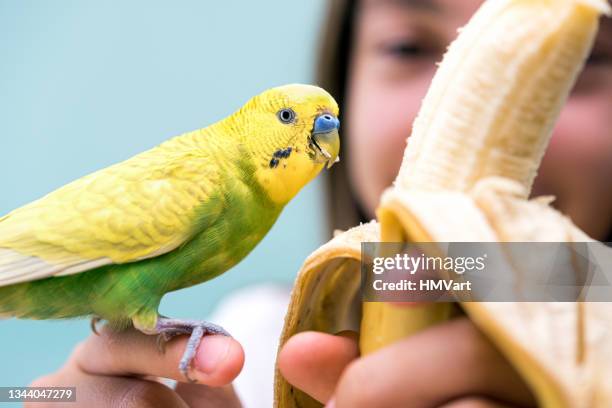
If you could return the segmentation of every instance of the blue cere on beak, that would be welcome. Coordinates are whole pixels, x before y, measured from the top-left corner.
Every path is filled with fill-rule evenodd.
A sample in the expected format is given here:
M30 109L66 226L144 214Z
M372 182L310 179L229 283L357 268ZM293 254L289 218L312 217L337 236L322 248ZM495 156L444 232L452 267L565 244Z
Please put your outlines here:
M330 114L322 114L315 119L314 125L313 134L322 133L327 133L334 130L339 129L340 125L340 121L334 116Z

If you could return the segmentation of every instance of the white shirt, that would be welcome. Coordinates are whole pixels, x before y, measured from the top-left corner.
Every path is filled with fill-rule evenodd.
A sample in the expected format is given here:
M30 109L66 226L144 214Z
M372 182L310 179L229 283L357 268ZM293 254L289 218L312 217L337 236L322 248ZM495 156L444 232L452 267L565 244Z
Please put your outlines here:
M235 339L241 343L245 352L245 363L242 371L233 383L235 389L242 403L244 408L268 408L273 406L273 395L274 373L278 343L290 297L290 287L276 284L264 284L244 288L234 292L223 300L212 315L210 321L220 325L226 329Z

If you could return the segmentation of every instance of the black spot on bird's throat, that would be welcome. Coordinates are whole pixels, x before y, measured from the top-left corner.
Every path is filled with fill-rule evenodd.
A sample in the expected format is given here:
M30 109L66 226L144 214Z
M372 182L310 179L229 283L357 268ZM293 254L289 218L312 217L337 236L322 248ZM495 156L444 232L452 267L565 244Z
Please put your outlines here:
M285 149L280 149L274 152L273 156L276 158L288 158L290 155L292 151L292 147L288 147Z
M280 162L280 160L288 158L291 154L293 150L293 147L288 147L284 149L279 149L274 152L271 159L269 163L269 168L273 168L277 167ZM284 165L284 168L286 168L286 165ZM297 151L297 147L295 150Z

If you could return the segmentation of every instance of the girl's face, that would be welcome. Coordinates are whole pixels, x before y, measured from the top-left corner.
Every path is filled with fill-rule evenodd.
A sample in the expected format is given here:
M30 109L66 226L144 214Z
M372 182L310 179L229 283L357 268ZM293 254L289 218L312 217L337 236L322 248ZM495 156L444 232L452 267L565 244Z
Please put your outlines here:
M347 132L349 139L349 173L353 188L369 216L373 217L381 192L391 184L399 170L407 137L436 68L435 63L440 61L447 46L456 36L457 28L465 24L480 5L481 0L361 0L354 26L352 54L349 63L347 105ZM557 197L556 207L568 215L593 238L604 239L612 226L612 20L606 18L602 23L593 53L559 119L534 187L533 195L552 194Z

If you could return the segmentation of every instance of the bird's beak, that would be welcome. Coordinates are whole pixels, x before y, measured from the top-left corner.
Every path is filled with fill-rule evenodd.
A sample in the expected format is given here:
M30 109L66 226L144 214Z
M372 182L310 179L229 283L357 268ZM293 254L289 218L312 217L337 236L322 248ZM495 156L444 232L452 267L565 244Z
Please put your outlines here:
M340 124L339 119L329 113L325 113L318 116L315 120L312 135L312 140L316 156L315 159L318 162L327 162L327 168L329 168L335 163L339 161L338 157L340 148L339 130Z

